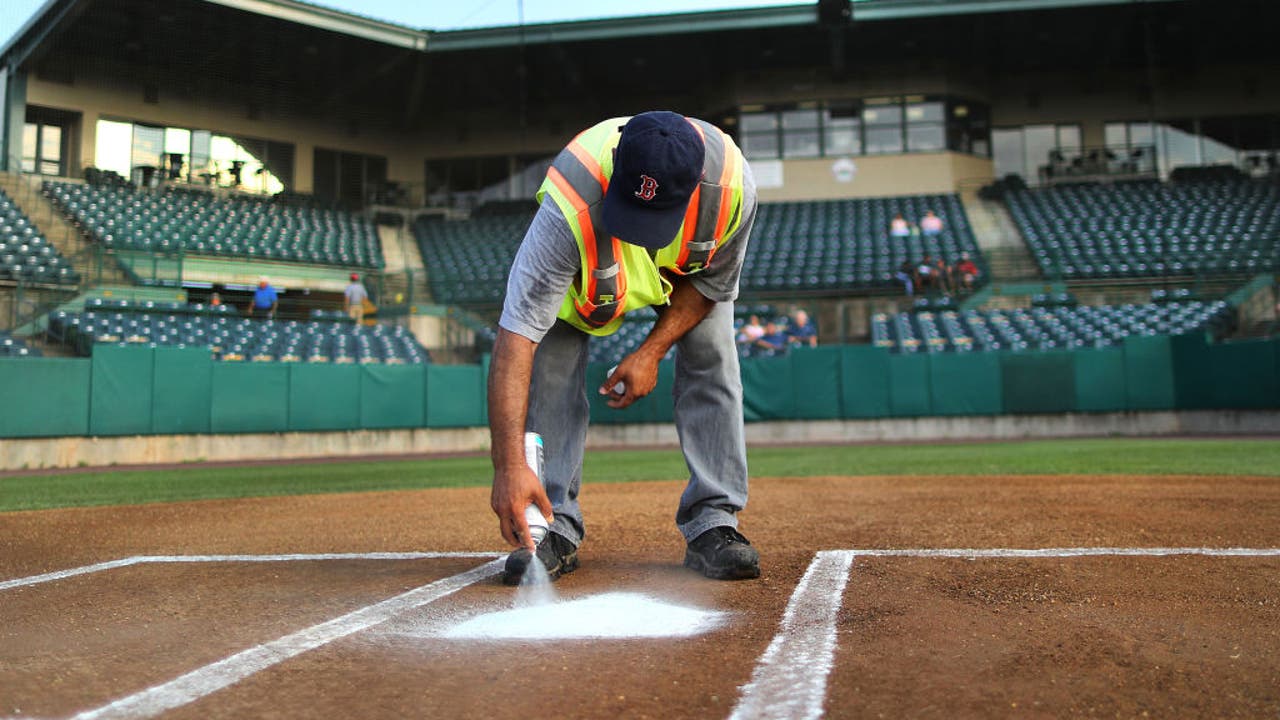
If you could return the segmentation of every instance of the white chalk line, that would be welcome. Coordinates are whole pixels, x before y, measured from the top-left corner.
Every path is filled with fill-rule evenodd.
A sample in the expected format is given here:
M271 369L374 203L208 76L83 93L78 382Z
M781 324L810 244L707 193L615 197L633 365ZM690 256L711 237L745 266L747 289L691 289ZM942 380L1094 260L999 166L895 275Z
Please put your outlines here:
M758 661L750 683L742 688L740 700L730 716L731 720L743 720L747 718L818 718L821 713L836 640L835 622L854 556L852 552L819 552L793 593L782 618L780 629Z
M158 563L272 562L322 561L335 560L408 560L454 558L469 559L499 558L503 553L485 552L371 552L365 553L274 554L270 555L185 555L163 556L135 556L0 582L0 591L46 583L86 574L139 564Z
M1153 547L1149 548L1079 547L1027 549L998 548L982 549L861 549L822 551L817 553L789 601L778 632L758 660L750 681L740 689L739 698L729 720L815 720L822 717L828 676L832 670L836 645L836 620L853 562L858 557L982 558L1063 558L1105 556L1163 557L1170 556L1257 557L1280 557L1280 548Z
M151 718L198 700L259 672L311 650L386 621L402 613L428 604L499 572L503 559L496 559L476 568L417 588L342 616L243 651L185 674L167 682L73 716L77 720L109 718Z

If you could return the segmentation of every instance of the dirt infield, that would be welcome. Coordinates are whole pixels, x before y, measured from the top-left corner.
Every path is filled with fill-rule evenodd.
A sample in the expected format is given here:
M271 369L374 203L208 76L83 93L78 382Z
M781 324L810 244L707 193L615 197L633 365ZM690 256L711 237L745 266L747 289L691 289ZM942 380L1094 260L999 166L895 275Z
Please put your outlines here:
M761 549L763 574L758 582L710 582L678 567L684 549L672 523L679 483L588 484L582 498L589 525L580 570L556 585L564 600L626 590L681 605L730 612L728 623L702 635L680 639L500 641L450 640L439 633L466 618L510 607L513 593L484 572L439 589L490 561L485 557L354 557L323 559L226 559L225 554L502 552L484 488L254 499L0 514L0 717L54 717L97 709L99 717L124 716L129 698L137 717L164 710L171 717L708 717L801 717L802 687L814 686L827 717L1154 716L1275 717L1280 706L1280 556L901 557L852 554L844 593L821 578L801 583L818 551L949 548L1280 548L1280 482L1265 478L1021 477L758 478L741 528ZM803 638L819 624L798 612L790 620L807 659L791 668L799 679L796 703L756 712L742 700L780 635L784 613L801 589L836 606L829 662ZM112 561L119 566L14 587L16 579ZM206 684L184 696L167 684L187 674ZM192 555L215 555L200 562L172 562ZM240 672L218 687L208 679Z

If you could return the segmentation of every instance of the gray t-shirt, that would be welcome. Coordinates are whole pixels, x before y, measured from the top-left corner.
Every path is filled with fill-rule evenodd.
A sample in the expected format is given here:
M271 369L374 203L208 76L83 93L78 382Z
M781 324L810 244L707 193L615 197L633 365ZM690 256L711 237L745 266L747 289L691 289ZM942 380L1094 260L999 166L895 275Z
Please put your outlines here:
M357 282L352 282L346 288L344 292L344 296L348 305L353 305L362 304L368 297L367 292L363 285Z
M509 274L505 301L499 324L502 328L538 343L554 323L564 298L573 280L582 272L579 251L572 231L553 200L546 196L522 241ZM757 208L756 186L749 165L744 164L744 183L743 218L737 229L716 252L709 267L702 271L689 276L695 288L704 296L716 302L732 301L738 296L738 283Z

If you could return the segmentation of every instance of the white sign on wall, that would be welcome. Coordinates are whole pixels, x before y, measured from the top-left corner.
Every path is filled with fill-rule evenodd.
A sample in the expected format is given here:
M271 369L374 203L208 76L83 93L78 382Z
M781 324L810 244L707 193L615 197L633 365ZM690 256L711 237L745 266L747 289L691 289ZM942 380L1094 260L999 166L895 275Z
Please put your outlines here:
M833 161L831 168L831 172L836 182L841 183L849 183L853 181L856 175L857 167L854 161L846 156Z
M781 160L765 160L761 161L752 161L750 165L758 188L780 188L784 186L783 164Z

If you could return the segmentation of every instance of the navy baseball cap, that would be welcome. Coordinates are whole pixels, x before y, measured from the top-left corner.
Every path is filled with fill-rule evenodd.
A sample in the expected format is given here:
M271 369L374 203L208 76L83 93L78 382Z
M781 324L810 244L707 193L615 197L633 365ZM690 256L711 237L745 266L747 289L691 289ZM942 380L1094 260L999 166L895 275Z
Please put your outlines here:
M705 149L702 138L683 115L667 111L651 111L634 116L624 126L615 152L613 170L603 204L603 221L607 232L623 241L652 250L661 249L672 242L680 228L691 197L702 177Z

